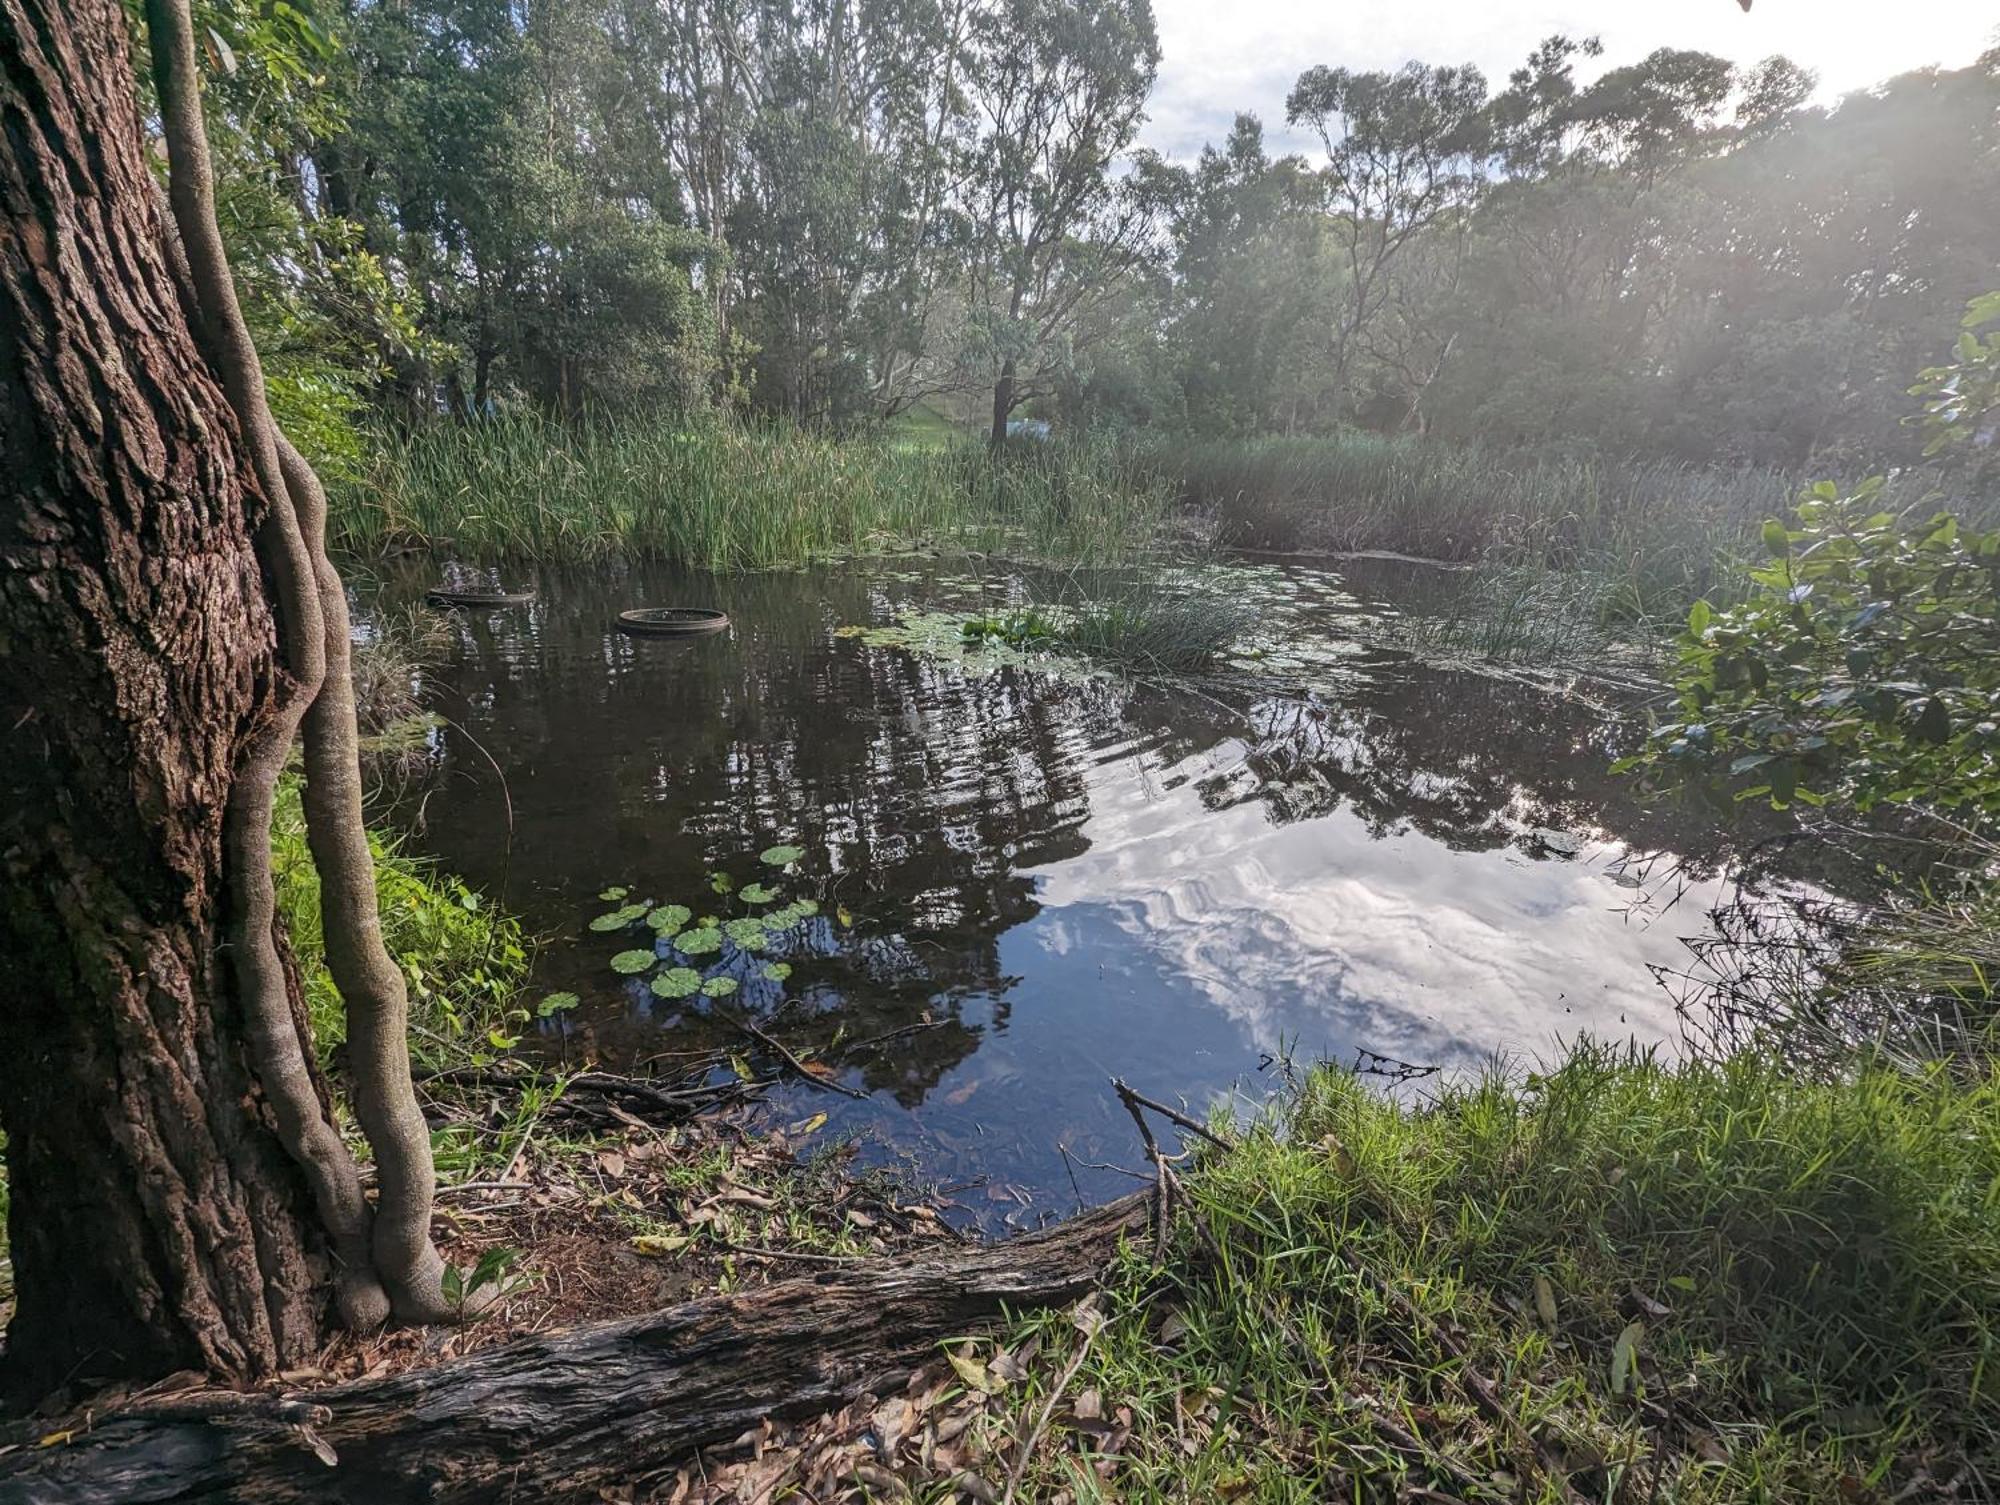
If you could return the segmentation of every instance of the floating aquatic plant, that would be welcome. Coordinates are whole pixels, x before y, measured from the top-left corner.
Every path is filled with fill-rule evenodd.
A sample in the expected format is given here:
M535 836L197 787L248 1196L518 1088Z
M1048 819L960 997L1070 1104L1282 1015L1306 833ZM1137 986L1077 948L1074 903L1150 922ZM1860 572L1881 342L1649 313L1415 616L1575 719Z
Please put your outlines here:
M647 915L648 905L641 903L623 905L619 908L596 917L590 923L590 930L606 933L624 928Z
M635 949L619 952L611 958L610 963L613 970L623 975L635 975L650 968L658 959L655 953L648 949Z
M737 991L739 985L736 978L724 974L708 977L701 985L700 991L703 996L710 998L718 998L730 995Z
M782 868L787 867L796 862L803 856L803 849L794 845L779 844L765 849L760 855L760 860L767 865Z
M573 992L559 991L548 994L538 1005L537 1015L545 1019L577 1007L580 1001L578 995Z
M778 891L758 882L753 882L742 887L738 893L738 897L747 904L760 905L771 903L779 897Z
M612 886L604 889L598 894L598 898L606 902L615 902L625 899L629 893L629 889L624 886Z
M789 963L765 961L760 968L760 975L767 981L782 982L790 977L792 969Z
M703 979L700 973L689 967L678 966L662 970L650 980L651 991L661 998L678 1000L691 996L702 988Z
M685 956L694 956L714 954L720 950L723 938L723 931L712 923L707 923L682 932L673 941L675 948Z
M688 907L677 904L666 904L653 909L647 918L647 923L662 936L671 937L680 932L687 924L691 917L691 911Z
M770 940L763 921L753 916L729 920L722 928L727 938L740 949L747 951L760 951L766 948Z

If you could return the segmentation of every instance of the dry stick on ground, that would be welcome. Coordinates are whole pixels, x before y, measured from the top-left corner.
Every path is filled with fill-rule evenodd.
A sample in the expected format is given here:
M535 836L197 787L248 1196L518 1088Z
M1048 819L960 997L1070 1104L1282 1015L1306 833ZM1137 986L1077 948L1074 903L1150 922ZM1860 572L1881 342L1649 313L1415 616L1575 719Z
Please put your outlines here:
M1010 1471L1000 1505L1012 1505L1023 1475L1051 1421L1054 1409L1083 1364L1103 1323L1103 1317L1089 1308L1089 1297L1080 1306L1090 1313L1088 1319L1075 1322L1082 1334L1082 1342L1076 1354L1066 1366L1050 1391L1035 1423L1021 1445Z
M152 64L169 161L169 203L177 237L168 236L168 253L185 276L203 346L222 381L268 507L257 529L257 553L273 582L284 665L290 684L271 719L249 742L231 788L225 815L225 838L232 872L230 941L257 1071L272 1107L279 1139L304 1171L338 1263L336 1293L343 1322L363 1330L380 1324L391 1305L371 1258L372 1218L353 1159L319 1101L274 933L278 920L269 851L275 788L297 730L326 676L324 628L313 566L289 500L272 425L263 402L262 369L243 320L214 213L212 169L198 91L192 23L185 0L146 0Z
M1095 1288L1121 1241L1146 1226L1145 1195L1137 1193L1049 1230L996 1245L844 1267L746 1292L697 1300L659 1313L547 1334L392 1376L360 1380L296 1396L331 1414L313 1433L338 1461L327 1466L293 1430L251 1417L150 1420L101 1412L67 1444L0 1454L0 1500L33 1500L38 1505L99 1505L144 1500L196 1505L255 1499L261 1505L368 1505L421 1498L435 1505L503 1499L595 1499L601 1489L655 1480L701 1447L729 1443L766 1418L820 1414L903 1382L910 1369L934 1357L939 1340L1022 1311L1068 1302Z

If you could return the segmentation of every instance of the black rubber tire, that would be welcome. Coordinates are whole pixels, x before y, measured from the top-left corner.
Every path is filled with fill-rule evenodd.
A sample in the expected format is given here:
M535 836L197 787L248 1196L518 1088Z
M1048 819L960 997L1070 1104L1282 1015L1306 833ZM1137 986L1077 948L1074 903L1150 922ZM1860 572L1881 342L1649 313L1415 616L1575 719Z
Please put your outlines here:
M685 607L636 608L620 613L617 624L621 631L637 636L693 636L718 632L731 626L727 614L715 609Z

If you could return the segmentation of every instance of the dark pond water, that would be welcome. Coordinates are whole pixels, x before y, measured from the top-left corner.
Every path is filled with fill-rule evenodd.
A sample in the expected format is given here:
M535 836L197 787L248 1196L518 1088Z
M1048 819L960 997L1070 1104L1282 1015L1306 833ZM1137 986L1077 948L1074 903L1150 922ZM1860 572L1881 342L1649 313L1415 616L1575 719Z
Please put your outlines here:
M549 1047L614 1063L741 1038L730 1020L744 1013L869 1095L863 1102L798 1086L774 1105L788 1119L824 1109L876 1159L909 1161L928 1178L954 1184L980 1222L1024 1224L1130 1185L1096 1163L1135 1163L1130 1125L1106 1087L1112 1076L1200 1108L1221 1093L1267 1091L1275 1058L1391 1059L1461 1071L1501 1053L1532 1057L1577 1033L1657 1042L1675 1034L1674 1011L1647 966L1679 965L1706 906L1698 892L1665 915L1634 911L1637 854L1700 855L1672 811L1644 806L1605 773L1619 729L1604 711L1515 683L1358 646L1422 576L1253 567L1232 579L1267 603L1268 653L1247 672L1199 687L1134 684L926 654L853 634L919 608L965 603L1009 589L910 567L722 578L651 571L544 576L532 608L458 617L455 652L429 688L443 716L441 773L404 802L419 842L547 935L532 994L575 992L579 1006L543 1025ZM760 950L669 956L641 976L619 976L610 958L655 943L650 927L593 933L592 918L644 899L727 920L808 901ZM728 634L686 641L630 639L611 626L619 608L660 603L717 604L734 619ZM729 997L661 998L648 979L674 965L735 981ZM788 872L759 857L773 847L799 849Z

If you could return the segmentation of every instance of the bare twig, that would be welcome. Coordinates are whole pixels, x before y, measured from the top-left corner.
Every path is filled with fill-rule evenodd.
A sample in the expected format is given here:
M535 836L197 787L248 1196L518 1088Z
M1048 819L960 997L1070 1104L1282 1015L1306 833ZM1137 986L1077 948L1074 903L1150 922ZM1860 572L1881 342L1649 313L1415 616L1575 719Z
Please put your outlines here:
M1083 1336L1082 1344L1049 1393L1036 1421L1020 1448L1011 1468L1000 1505L1012 1505L1025 1470L1047 1429L1059 1400L1080 1369L1102 1324L1102 1319L1093 1313L1090 1321L1077 1324Z
M779 1057L789 1069L802 1079L815 1086L844 1094L855 1099L866 1100L869 1094L813 1072L789 1049L745 1018L740 1017L735 1021L741 1029Z
M1226 1152L1236 1149L1234 1143L1216 1133L1188 1115L1172 1107L1137 1092L1120 1079L1113 1079L1113 1087L1137 1118L1136 1108L1141 1107L1157 1112L1182 1128Z

